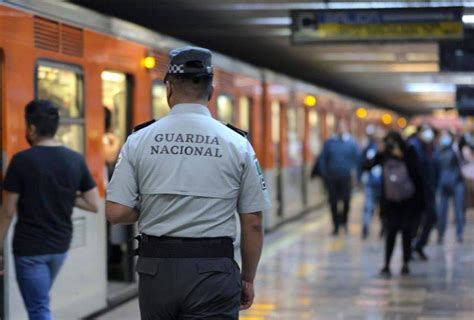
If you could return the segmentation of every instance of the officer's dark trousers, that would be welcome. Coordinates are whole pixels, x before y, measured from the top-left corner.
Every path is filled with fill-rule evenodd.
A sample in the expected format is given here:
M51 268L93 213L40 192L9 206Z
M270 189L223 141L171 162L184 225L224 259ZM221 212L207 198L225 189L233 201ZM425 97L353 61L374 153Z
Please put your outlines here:
M345 227L347 226L348 214L350 209L351 189L351 183L352 181L350 176L345 177L330 177L326 178L326 185L328 190L330 207L331 211L334 228L334 232L338 232L340 224ZM343 208L341 214L338 209L338 205L341 200L343 203Z
M241 281L239 268L232 258L158 258L138 257L137 270L139 274L139 305L142 320L204 319L211 320L238 319L240 303Z

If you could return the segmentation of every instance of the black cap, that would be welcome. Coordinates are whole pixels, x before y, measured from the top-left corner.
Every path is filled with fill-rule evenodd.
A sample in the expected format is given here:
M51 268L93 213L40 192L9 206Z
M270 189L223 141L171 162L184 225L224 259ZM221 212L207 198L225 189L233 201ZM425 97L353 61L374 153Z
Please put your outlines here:
M170 51L169 55L170 57L170 62L168 66L167 73L164 80L166 81L167 75L193 75L198 77L201 76L213 76L212 57L212 53L208 49L197 47L185 46L187 47L178 48Z

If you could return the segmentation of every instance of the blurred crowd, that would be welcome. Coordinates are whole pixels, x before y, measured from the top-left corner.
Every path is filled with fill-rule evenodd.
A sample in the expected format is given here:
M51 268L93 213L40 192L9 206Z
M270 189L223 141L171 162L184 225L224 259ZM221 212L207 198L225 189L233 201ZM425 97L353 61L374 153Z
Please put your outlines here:
M455 132L448 129L437 129L427 123L419 125L415 130L400 132L392 130L388 132L383 126L368 125L365 132L366 138L361 146L351 134L346 121L340 121L337 126L335 134L325 142L322 152L316 160L312 173L313 177L320 176L323 180L326 188L333 221L333 235L337 235L342 231L347 233L347 225L353 185L362 186L365 198L362 215L362 240L370 236L370 226L374 212L378 211L381 219L381 228L378 234L385 239L385 257L381 275L391 276L390 262L398 233L402 234L403 254L403 263L401 274L410 274L409 263L414 257L425 261L429 259L425 251L432 230L436 229L438 243L443 244L448 222L448 209L452 203L456 227L456 239L459 244L463 242L466 209L474 206L474 138L472 132ZM358 183L353 183L356 175Z

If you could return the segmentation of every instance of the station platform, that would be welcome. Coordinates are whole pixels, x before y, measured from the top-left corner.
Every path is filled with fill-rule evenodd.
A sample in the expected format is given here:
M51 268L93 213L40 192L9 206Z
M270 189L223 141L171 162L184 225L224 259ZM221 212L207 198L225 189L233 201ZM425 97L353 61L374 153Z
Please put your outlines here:
M315 211L292 223L286 225L266 236L265 246L256 281L256 301L251 309L241 313L240 320L292 319L311 319L332 320L336 319L439 320L455 319L470 320L474 318L474 211L468 211L464 242L460 244L455 241L454 227L451 222L443 245L436 244L436 232L432 233L431 241L426 251L430 259L426 262L417 260L411 262L411 275L401 277L399 273L401 266L401 237L399 236L392 262L392 277L388 279L378 276L382 265L384 249L383 242L379 237L379 227L378 216L374 220L369 238L363 242L361 238L361 211L363 198L359 195L354 198L350 219L349 234L336 237L329 235L332 229L328 207ZM99 317L98 319L139 319L138 300L134 299Z

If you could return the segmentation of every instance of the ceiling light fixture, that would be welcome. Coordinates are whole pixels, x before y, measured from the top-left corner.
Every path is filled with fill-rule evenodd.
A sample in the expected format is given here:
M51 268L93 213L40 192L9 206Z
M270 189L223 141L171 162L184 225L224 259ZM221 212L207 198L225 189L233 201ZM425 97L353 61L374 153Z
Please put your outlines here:
M404 91L412 93L425 92L435 92L448 93L452 93L456 91L456 85L454 84L442 83L409 83L404 86Z
M463 15L462 19L463 23L468 24L474 24L474 15Z

